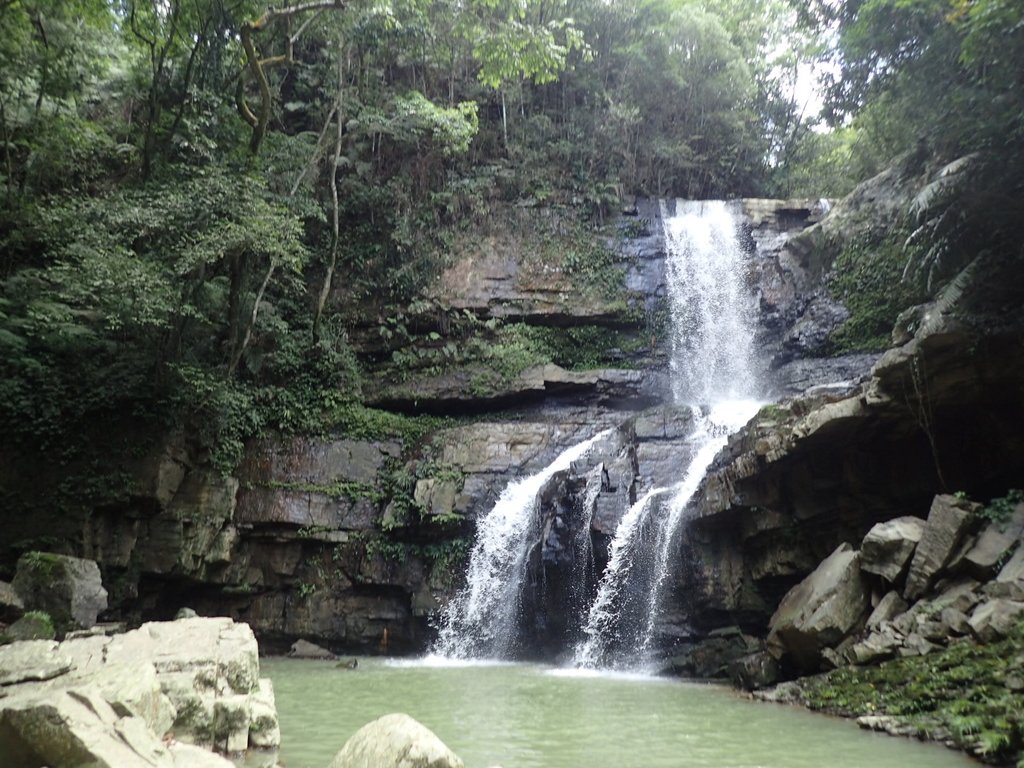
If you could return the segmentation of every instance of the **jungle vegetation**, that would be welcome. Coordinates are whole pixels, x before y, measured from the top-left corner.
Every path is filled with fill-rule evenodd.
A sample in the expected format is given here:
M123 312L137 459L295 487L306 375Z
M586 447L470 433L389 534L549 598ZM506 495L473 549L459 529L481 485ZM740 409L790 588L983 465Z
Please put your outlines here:
M58 503L96 506L123 492L129 461L149 437L183 425L200 441L214 467L231 470L247 438L268 432L311 433L390 422L361 407L362 360L352 341L355 328L386 328L446 262L452 242L503 205L559 207L584 227L598 227L635 195L703 197L842 194L901 155L934 163L976 155L976 193L967 209L934 199L920 222L949 254L984 231L987 248L1017 248L1024 135L1024 33L1018 0L638 0L293 0L274 6L259 0L0 0L0 421L4 433L1 481L49 466ZM3 504L30 511L38 501L2 481ZM822 82L821 112L796 85L817 73Z

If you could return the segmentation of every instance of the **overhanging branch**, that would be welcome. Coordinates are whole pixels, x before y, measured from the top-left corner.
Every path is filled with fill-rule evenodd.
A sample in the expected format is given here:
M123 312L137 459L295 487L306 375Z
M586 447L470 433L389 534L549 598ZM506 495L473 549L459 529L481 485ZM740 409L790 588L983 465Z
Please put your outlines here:
M309 2L279 8L271 7L260 17L242 25L240 32L241 42L246 58L245 70L240 74L236 95L236 109L252 130L250 152L257 154L263 140L272 112L272 95L266 72L269 67L292 64L293 60L293 45L307 28L312 19L303 23L295 34L288 37L286 54L260 59L254 39L255 34L265 29L274 22L307 13L328 10L342 10L346 8L346 0L313 0ZM246 70L257 85L259 96L259 103L255 112L249 105L245 96Z

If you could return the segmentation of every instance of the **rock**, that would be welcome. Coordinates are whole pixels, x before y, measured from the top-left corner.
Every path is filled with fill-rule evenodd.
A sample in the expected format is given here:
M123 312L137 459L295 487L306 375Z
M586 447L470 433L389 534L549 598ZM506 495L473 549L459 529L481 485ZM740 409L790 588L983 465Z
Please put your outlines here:
M66 634L64 640L79 639L89 637L105 636L107 637L118 634L123 634L126 630L126 624L122 622L107 622L103 623L99 623L87 629L73 631Z
M913 606L903 613L896 616L889 623L892 628L902 636L907 636L916 628L918 616L922 614L931 605L925 601L921 601Z
M68 672L73 666L72 660L59 650L59 644L52 640L35 640L16 643L0 647L0 687L28 681L43 681L52 679Z
M1024 582L1018 581L1000 581L996 580L988 583L982 587L981 591L986 597L1000 598L1004 598L1017 601L1024 601Z
M940 614L940 621L945 626L947 634L952 635L965 635L970 633L970 627L967 615L955 608L948 607L943 609Z
M24 604L11 584L6 582L0 581L0 622L5 623L12 623L22 616L25 610Z
M906 516L875 525L864 538L861 548L861 568L866 572L880 576L892 584L896 584L905 573L916 547L922 536L925 526L925 521L916 517Z
M249 745L254 748L267 749L276 749L280 744L280 729L273 686L271 679L260 679L258 691L253 694L250 706L249 737Z
M863 640L854 644L850 650L849 657L854 664L872 664L894 657L902 645L902 640L891 627L886 626L877 631L870 634Z
M174 618L177 620L195 618L199 615L193 609L186 607L181 607L176 613Z
M949 640L949 628L941 621L934 620L919 616L917 619L917 631L923 638L929 641L943 646Z
M980 585L977 581L968 577L960 577L943 586L938 595L931 603L939 610L949 607L953 608L966 614L970 612L981 599L977 592Z
M768 643L777 659L792 661L801 671L815 671L821 666L821 650L827 647L834 647L854 631L864 618L869 605L869 593L860 571L860 555L844 542L806 578L786 594L770 622Z
M978 606L972 614L969 620L970 631L980 642L987 643L996 641L1008 635L1020 622L1020 618L1024 612L1024 602L1013 601L1004 599L993 599Z
M941 647L935 644L916 632L913 632L904 639L902 647L899 650L899 655L904 657L928 655Z
M915 600L926 592L957 552L974 519L973 513L981 506L950 495L939 495L934 498L921 539L915 551L906 582L904 597L909 600Z
M225 758L194 745L176 741L172 741L166 746L172 757L175 768L236 768L236 764Z
M734 661L730 666L730 676L734 683L747 690L753 690L776 684L782 675L778 662L766 649L748 655Z
M13 695L2 700L0 712L0 752L11 765L91 766L95 768L125 768L132 766L171 768L175 765L170 753L140 718L118 713L94 687L81 689L57 691L39 690Z
M762 690L757 690L752 693L753 697L758 700L774 703L791 704L804 704L804 698L803 692L798 682L792 681L788 681Z
M417 480L414 491L414 501L425 513L433 516L448 515L454 511L461 484L453 480L440 480L433 478Z
M12 624L2 634L10 641L46 640L53 640L56 635L53 623L48 615L39 611L30 611Z
M1002 583L1024 582L1024 547L1019 547L1012 556L1002 568L997 576L996 581Z
M1024 536L1024 503L1016 505L1009 519L1001 522L989 521L982 530L974 546L966 553L964 561L969 573L979 579L986 580L996 573L999 565L1012 550L1017 547Z
M99 568L95 561L45 552L27 552L19 558L16 572L12 585L28 609L44 611L49 614L58 632L62 634L72 629L82 629L90 627L96 623L97 615L107 608L107 593L102 584Z
M908 608L907 604L902 598L899 593L894 590L887 593L879 602L870 615L866 623L867 628L872 630L877 629L884 622L888 622L897 616L905 612Z
M857 718L855 722L863 729L886 733L890 735L899 736L915 736L918 730L914 727L894 717L883 715L866 715Z
M327 659L334 658L334 654L330 651L304 639L299 639L292 645L288 655L289 657L305 659Z
M78 750L76 738L91 749L93 742L108 750L83 760L88 764L119 766L152 765L189 765L187 749L177 763L155 752L148 763L124 753L124 744L143 755L168 732L183 742L190 742L236 754L251 748L273 749L279 744L280 734L271 684L259 679L258 648L250 627L225 618L196 618L149 623L136 630L110 637L98 635L60 642L19 643L0 648L0 684L7 695L0 698L0 753L7 723L20 737L22 727L33 727L40 716L56 723L54 737ZM89 701L91 715L82 720L79 710L62 699ZM34 742L30 745L41 761L51 754ZM112 721L103 713L108 710L117 714ZM118 760L103 763L108 753ZM196 765L223 765L212 760Z
M684 653L672 660L673 670L678 674L705 679L730 676L732 664L737 660L759 649L760 643L756 638L743 634L739 627L719 628Z
M384 716L364 726L353 735L331 761L329 768L464 768L464 762L456 755L431 731L408 715L397 713Z

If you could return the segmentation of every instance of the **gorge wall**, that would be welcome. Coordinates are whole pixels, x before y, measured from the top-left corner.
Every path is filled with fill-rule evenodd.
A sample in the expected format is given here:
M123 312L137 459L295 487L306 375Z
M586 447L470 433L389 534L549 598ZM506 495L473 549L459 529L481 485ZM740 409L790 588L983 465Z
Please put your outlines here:
M225 477L207 467L202 449L178 432L129 468L134 490L123 504L96 510L55 539L45 516L10 527L9 554L38 542L98 561L110 594L111 616L133 620L170 618L183 605L249 622L267 650L281 650L300 636L342 651L421 651L431 634L430 619L458 585L476 517L486 511L509 480L543 467L562 450L603 428L618 428L590 465L557 474L545 488L529 595L530 655L552 655L564 646L581 598L567 587L583 500L581 473L601 463L606 477L588 512L596 571L602 569L618 518L643 491L676 476L686 455L690 413L669 403L666 375L665 254L657 201L638 201L587 255L559 247L577 235L555 212L512 210L456 247L456 260L398 325L370 316L351 333L374 383L365 400L374 407L329 435L254 440L237 470ZM850 312L827 286L836 241L866 227L883 227L906 194L869 192L828 213L814 201L743 200L746 240L754 250L748 279L756 286L767 380L780 405L766 407L716 461L675 561L669 602L657 632L667 653L729 628L761 636L780 597L843 541L861 538L874 522L926 510L934 492L961 490L983 499L1009 488L1021 471L1022 336L1016 320L999 313L1013 298L995 269L977 268L970 289L940 303L935 317L919 312L917 333L886 354L837 354L828 341ZM550 354L536 355L538 338Z

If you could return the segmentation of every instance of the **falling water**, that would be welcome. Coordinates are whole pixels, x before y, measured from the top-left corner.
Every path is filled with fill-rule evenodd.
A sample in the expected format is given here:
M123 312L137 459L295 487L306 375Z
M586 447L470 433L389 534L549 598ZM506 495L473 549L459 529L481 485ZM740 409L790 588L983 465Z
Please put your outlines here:
M551 477L585 456L598 441L614 430L607 430L564 451L553 462L538 473L510 483L503 491L494 506L478 523L477 534L466 575L467 585L447 606L441 620L441 627L434 653L451 658L505 658L514 647L521 594L538 508L537 494Z
M756 312L755 299L746 282L747 258L739 238L736 204L719 201L677 201L675 215L670 215L666 203L661 203L668 259L668 287L672 326L671 377L675 401L680 404L707 405L724 400L754 398L759 394L753 341Z
M669 488L658 488L649 492L632 505L620 521L609 548L609 559L595 599L590 608L584 630L586 637L576 650L574 660L578 667L616 666L609 655L617 649L630 644L623 634L630 632L631 624L622 621L623 614L627 607L629 576L642 558L640 530L643 522L647 519L648 510L657 497L667 492Z
M654 648L656 627L675 540L686 508L713 459L731 435L756 413L758 390L757 361L753 344L755 301L745 281L746 255L740 245L735 207L722 201L691 202L677 201L674 216L663 202L662 210L668 258L668 280L672 327L671 372L674 400L694 407L694 428L687 440L692 456L688 465L681 468L682 479L672 486L654 489L630 508L621 521L611 542L609 561L586 621L584 641L576 648L575 661L579 666L645 667Z

